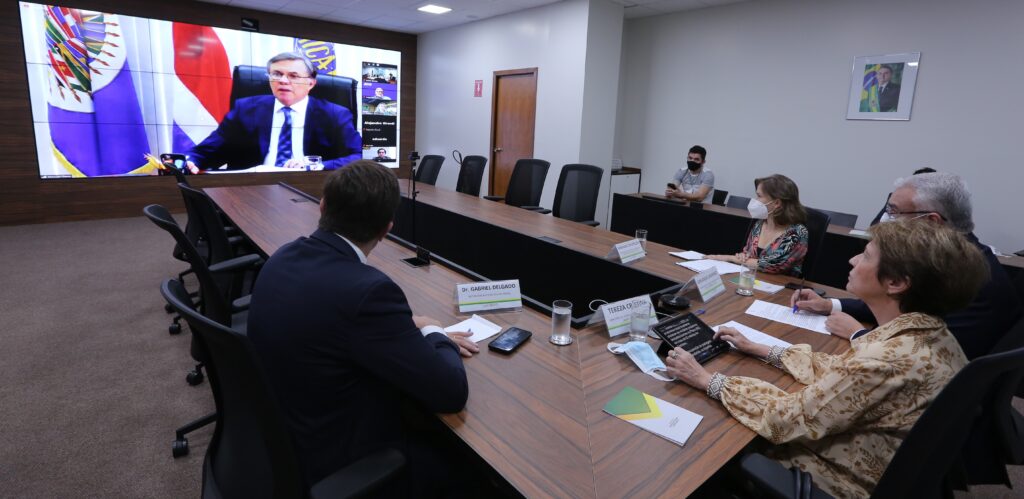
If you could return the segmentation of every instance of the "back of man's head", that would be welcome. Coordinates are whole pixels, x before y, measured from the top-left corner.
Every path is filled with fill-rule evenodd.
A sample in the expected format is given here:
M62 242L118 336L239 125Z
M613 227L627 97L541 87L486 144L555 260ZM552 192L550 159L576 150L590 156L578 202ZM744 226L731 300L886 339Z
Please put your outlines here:
M936 172L918 174L901 180L896 184L896 189L908 187L914 189L914 195L913 199L916 211L930 211L940 214L949 226L963 233L971 233L974 229L972 210L971 196L966 184L959 176L945 172Z
M366 243L380 236L394 218L400 199L398 180L394 173L382 165L370 160L358 160L330 173L325 181L323 188L323 209L319 224L320 229L337 233L357 244Z

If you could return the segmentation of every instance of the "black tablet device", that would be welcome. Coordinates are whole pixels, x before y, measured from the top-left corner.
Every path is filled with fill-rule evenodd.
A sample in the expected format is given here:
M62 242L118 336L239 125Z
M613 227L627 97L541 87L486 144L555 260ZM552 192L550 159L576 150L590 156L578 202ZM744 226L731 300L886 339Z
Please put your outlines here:
M714 331L705 323L692 313L690 313L666 319L656 325L651 329L664 341L658 351L659 355L666 356L669 350L680 347L692 354L698 362L702 364L723 353L729 349L729 344L724 341L714 339Z

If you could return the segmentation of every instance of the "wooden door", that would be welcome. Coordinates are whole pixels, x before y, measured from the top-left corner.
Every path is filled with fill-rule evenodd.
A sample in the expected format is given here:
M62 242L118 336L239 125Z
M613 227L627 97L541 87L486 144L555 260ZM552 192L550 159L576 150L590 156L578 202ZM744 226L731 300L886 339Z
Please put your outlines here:
M504 196L516 161L520 159L533 157L536 102L537 68L495 71L494 78L492 109L491 159L490 163L489 190L491 195Z

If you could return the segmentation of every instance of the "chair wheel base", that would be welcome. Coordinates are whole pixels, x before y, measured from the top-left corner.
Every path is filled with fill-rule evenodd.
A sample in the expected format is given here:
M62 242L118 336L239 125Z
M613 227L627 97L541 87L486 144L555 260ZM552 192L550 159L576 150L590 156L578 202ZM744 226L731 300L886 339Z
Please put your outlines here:
M181 325L178 323L172 323L168 328L168 332L172 335L176 335L181 333Z
M175 458L184 457L182 456L188 455L189 451L188 439L183 437L173 441L172 446L172 456Z
M202 372L197 370L193 370L188 373L186 377L186 380L189 385L194 386L201 384L204 380L204 376Z
M164 307L165 312L169 314L174 312L173 308L168 304L165 304Z

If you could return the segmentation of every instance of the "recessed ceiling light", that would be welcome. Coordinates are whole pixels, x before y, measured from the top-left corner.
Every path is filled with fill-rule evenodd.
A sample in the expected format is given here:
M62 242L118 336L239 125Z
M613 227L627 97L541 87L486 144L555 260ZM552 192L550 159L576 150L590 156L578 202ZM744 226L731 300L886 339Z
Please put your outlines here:
M421 11L434 14L443 14L451 11L451 8L443 7L431 4L427 4L417 9Z

